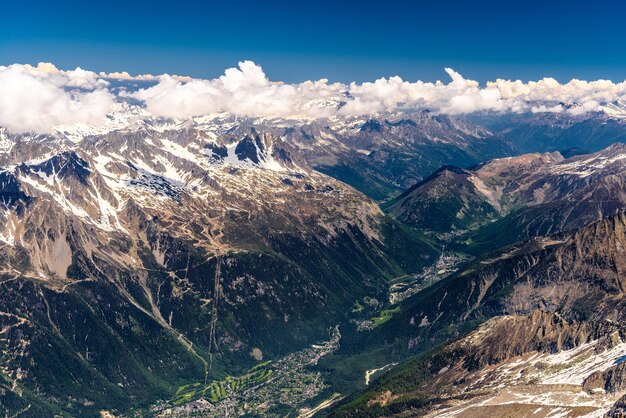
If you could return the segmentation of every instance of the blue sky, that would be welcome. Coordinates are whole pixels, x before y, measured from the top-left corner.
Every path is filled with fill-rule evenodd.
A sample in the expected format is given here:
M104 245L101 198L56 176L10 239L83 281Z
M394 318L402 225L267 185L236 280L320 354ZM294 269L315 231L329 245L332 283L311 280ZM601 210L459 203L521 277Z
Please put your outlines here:
M365 81L397 74L408 80L448 80L443 67L452 67L467 77L481 81L504 78L529 80L551 75L563 82L572 78L626 80L626 6L617 1L428 1L279 1L144 1L126 2L111 0L105 2L23 1L3 0L0 4L0 64L52 62L61 68L81 67L99 71L127 71L131 73L172 73L212 78L246 58L259 63L271 79L292 82L326 77L333 81Z

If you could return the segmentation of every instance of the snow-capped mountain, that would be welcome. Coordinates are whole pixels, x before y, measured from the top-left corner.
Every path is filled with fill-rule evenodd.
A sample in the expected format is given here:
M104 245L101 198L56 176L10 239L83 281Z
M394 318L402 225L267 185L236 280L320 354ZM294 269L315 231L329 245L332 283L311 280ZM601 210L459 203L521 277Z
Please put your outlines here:
M409 113L398 112L372 116L335 116L328 118L280 118L246 117L223 113L199 116L187 119L162 118L153 116L143 107L126 102L119 102L108 116L107 124L97 127L80 124L55 127L53 135L40 136L69 147L85 138L119 132L172 132L191 129L225 145L230 145L247 135L267 134L279 139L292 151L292 157L311 168L321 171L349 184L377 200L385 199L404 190L423 178L443 164L472 165L491 158L515 154L515 149L506 140L463 118L441 116L425 111Z
M607 117L617 119L622 119L626 118L626 103L617 99L616 101L612 102L600 107L600 112L601 112L607 115Z
M394 227L374 202L346 184L312 169L296 147L270 129L261 131L228 118L215 123L154 120L131 112L106 130L81 127L59 128L51 135L15 135L2 131L0 162L0 240L1 276L0 315L4 399L45 415L54 404L79 414L103 408L128 410L137 396L151 402L169 395L175 382L201 380L236 362L229 370L249 368L256 363L250 352L270 358L302 347L324 337L328 328L349 310L355 297L374 297L384 289L387 278L417 270L432 260L437 252L423 241ZM393 251L396 241L414 244L422 254L418 259Z
M246 371L263 358L276 358L327 338L328 328L348 319L363 301L371 307L388 298L388 280L417 273L435 262L442 245L405 226L424 228L392 209L393 220L375 202L395 195L445 164L475 168L444 168L399 198L404 201L427 185L460 201L462 206L484 203L484 210L459 217L454 205L443 204L455 219L499 220L522 206L534 208L532 235L581 226L620 209L624 153L619 144L596 154L568 158L552 153L503 158L475 166L492 157L512 156L518 152L505 136L462 117L440 116L426 111L312 119L243 117L224 113L181 119L155 117L139 105L119 102L104 126L57 125L51 134L16 134L0 128L0 285L0 333L3 401L44 414L61 409L78 415L106 409L123 412L136 405L135 398L150 402L170 397L180 384Z

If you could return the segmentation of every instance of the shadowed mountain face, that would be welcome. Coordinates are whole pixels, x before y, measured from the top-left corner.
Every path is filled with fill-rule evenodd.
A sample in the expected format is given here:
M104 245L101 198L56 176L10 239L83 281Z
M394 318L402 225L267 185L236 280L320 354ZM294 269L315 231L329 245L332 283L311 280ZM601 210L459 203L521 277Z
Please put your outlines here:
M560 235L544 238L537 238L491 255L474 263L467 269L442 283L430 296L438 303L414 311L415 321L421 323L424 317L430 322L441 314L440 320L454 322L470 320L475 317L505 314L528 314L537 309L557 312L564 317L580 320L585 320L610 313L618 301L614 297L623 294L626 264L623 256L626 243L624 223L626 216L621 213L583 228L570 235Z
M444 166L423 181L415 185L387 204L387 209L390 214L406 224L419 229L426 229L441 232L470 229L480 223L498 218L500 213L495 202L490 202L489 197L483 194L479 189L482 185L474 180L471 171L453 166Z
M550 401L529 389L534 384L545 384L543 392L553 390L552 384L571 384L570 392L554 395L564 397L601 387L606 395L590 398L587 411L576 400L563 401L561 407L580 413L608 408L623 390L620 368L611 367L620 360L626 343L624 294L626 271L626 214L619 213L585 227L573 233L534 239L477 261L464 270L420 293L406 303L402 311L380 329L378 338L404 339L412 351L434 340L444 341L483 322L479 328L455 342L436 348L383 377L370 389L356 396L335 411L334 416L402 416L407 413L458 416L505 413L506 397L487 400L483 396L497 386L509 390L511 398L528 396L517 413L523 416ZM556 407L548 407L545 413L549 413ZM485 402L473 402L474 397Z
M616 144L594 154L575 156L565 160L559 153L522 155L518 157L493 160L468 170L445 167L423 182L410 189L389 205L388 210L394 217L417 228L433 230L442 233L453 231L464 233L473 253L478 254L531 237L575 229L622 210L626 209L625 179L626 167L626 147L622 144Z

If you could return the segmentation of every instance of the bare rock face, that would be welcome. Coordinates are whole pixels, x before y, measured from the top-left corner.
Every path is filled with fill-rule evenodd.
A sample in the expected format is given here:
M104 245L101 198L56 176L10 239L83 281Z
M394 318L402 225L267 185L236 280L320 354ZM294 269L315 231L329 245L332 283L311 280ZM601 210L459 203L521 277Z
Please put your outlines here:
M586 378L583 384L583 389L590 393L591 393L595 390L600 389L610 393L615 393L624 391L626 388L626 375L624 362L603 371L596 371Z
M615 403L607 413L606 416L608 418L622 418L626 417L626 395L624 395Z
M536 310L528 316L507 316L498 321L481 341L464 360L464 366L469 370L476 370L491 364L495 364L532 351L552 353L557 353L563 350L574 348L597 337L598 330L588 323L569 322L557 314Z

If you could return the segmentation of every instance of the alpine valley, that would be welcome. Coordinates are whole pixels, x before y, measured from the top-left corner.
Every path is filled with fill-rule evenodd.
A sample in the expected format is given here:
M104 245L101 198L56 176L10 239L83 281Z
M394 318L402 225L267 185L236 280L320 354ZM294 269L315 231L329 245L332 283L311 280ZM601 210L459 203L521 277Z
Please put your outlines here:
M155 116L133 100L118 101L103 128L83 124L57 125L49 134L19 133L0 127L0 415L26 417L69 416L187 417L191 416L346 417L394 416L485 417L624 416L626 407L626 144L626 105L615 100L591 112L477 112L454 116L426 110L407 110L364 116L339 115L306 119L245 117L226 112L181 119Z

